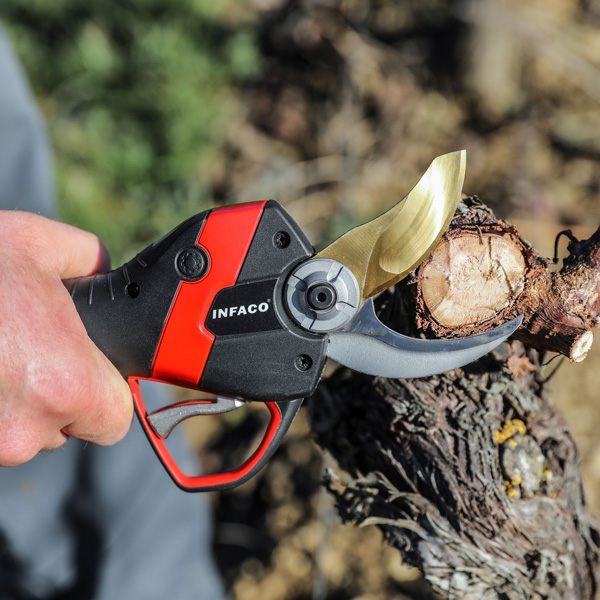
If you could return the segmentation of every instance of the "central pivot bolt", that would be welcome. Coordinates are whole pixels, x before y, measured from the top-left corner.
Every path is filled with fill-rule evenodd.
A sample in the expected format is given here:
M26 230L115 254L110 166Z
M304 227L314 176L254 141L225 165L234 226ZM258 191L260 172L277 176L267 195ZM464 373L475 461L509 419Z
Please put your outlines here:
M332 259L313 258L302 263L291 273L285 285L285 299L287 312L300 327L313 332L327 332L339 329L354 317L360 305L360 289L352 271L341 263Z
M313 310L320 311L325 311L330 309L337 303L337 294L335 288L331 285L327 283L317 283L308 288L307 294L307 303Z

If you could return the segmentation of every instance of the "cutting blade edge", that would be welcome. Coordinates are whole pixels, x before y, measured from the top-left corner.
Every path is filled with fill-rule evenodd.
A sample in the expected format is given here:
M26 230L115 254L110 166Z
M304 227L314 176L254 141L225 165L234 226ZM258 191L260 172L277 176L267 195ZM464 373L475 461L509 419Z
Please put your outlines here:
M436 157L423 176L407 196L386 212L373 220L348 231L319 253L315 258L328 258L336 260L345 265L352 271L359 284L363 301L398 282L416 268L431 252L447 229L460 199L466 168L466 151L463 150Z

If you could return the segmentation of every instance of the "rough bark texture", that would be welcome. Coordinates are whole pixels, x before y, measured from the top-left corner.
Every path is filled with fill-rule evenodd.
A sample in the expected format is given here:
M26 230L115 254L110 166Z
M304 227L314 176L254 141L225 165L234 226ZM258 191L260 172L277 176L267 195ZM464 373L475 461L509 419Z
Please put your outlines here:
M377 524L389 542L399 549L405 562L418 567L442 598L479 599L557 598L594 599L597 587L600 534L586 507L577 450L563 419L554 411L545 397L541 363L545 348L573 357L573 348L596 322L598 306L598 235L585 242L572 242L563 268L555 272L511 226L499 220L475 199L466 199L442 243L412 277L378 299L383 322L401 331L431 336L464 335L486 330L518 314L525 314L525 323L517 338L472 365L443 375L415 380L390 380L368 377L340 368L308 403L318 443L332 453L345 473L330 472L326 482L335 497L342 519L357 524ZM474 321L472 311L465 311L462 321L451 311L453 323L441 322L440 305L463 305L469 298L488 308L487 320ZM444 282L436 273L435 263L446 265L446 279L454 281L443 294ZM487 281L498 287L490 297L476 290ZM479 272L481 280L466 278ZM515 260L515 247L523 261ZM474 255L474 265L464 267ZM519 339L542 350L527 347Z
M520 314L525 316L524 324L515 337L536 348L564 354L575 362L583 361L592 342L592 328L597 325L600 306L600 229L588 240L582 242L572 239L568 247L570 254L559 271L551 271L548 259L541 257L518 233L512 225L496 218L477 198L465 198L444 239L420 268L411 282L416 284L417 321L420 328L436 337L462 336L496 327L501 322Z

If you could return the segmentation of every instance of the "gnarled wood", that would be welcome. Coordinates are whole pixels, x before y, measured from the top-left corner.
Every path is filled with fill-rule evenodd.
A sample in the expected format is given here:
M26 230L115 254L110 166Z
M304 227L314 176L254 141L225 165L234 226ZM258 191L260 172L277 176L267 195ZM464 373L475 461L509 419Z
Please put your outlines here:
M382 320L402 332L432 336L465 335L487 330L518 314L525 314L524 328L511 341L472 365L438 376L414 380L389 380L372 378L340 368L308 403L318 443L335 456L343 472L330 473L327 482L343 518L355 524L378 524L389 542L399 549L405 562L420 568L439 595L454 599L594 598L597 587L600 534L585 505L577 450L563 419L552 408L545 395L539 350L524 346L521 339L541 350L554 350L578 360L577 350L597 320L599 275L597 241L571 242L569 257L560 271L551 271L549 261L539 256L512 226L497 219L477 199L466 199L441 244L412 277L378 299Z
M455 337L491 329L500 323L520 314L525 316L524 325L515 336L533 347L566 355L574 362L582 362L593 341L591 330L598 324L600 305L600 230L586 242L572 241L569 245L570 254L559 271L551 270L549 260L541 257L529 243L521 238L513 226L497 218L476 198L466 198L443 240L418 270L415 278L418 327L436 337Z

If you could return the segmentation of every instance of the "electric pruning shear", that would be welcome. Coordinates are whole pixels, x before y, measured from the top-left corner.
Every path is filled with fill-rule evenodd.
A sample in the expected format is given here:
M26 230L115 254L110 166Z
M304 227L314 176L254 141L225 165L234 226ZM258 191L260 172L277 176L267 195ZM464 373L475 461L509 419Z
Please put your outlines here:
M465 151L438 156L412 191L392 209L372 221L348 231L317 255L306 236L280 204L272 200L216 208L193 216L117 270L65 281L90 337L129 382L139 419L151 444L176 484L187 492L229 489L246 481L264 466L284 437L305 397L315 392L328 357L345 366L370 375L395 378L424 377L456 368L480 358L512 334L522 322L520 317L482 334L452 340L426 340L407 337L387 328L375 315L372 297L412 272L431 252L447 228L460 198L465 170ZM164 442L174 428L188 417L228 412L254 400L266 403L271 419L259 447L239 468L221 474L193 476L183 473ZM180 402L148 413L140 389L140 380L151 380L212 393L217 398Z

